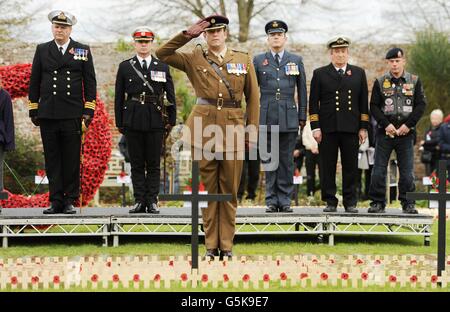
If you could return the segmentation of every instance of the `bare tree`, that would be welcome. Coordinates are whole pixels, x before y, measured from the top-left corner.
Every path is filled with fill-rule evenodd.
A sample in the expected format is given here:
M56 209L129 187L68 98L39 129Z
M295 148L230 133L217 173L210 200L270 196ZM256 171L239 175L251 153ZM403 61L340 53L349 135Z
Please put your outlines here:
M450 2L447 0L410 0L407 5L401 2L398 3L403 17L398 22L405 28L416 32L425 28L432 28L439 31L448 32L450 31Z
M14 0L0 0L0 6L2 9L2 14L0 17L0 42L11 40L10 32L12 28L26 23L30 20L30 16L24 13L22 9L22 5L20 1Z

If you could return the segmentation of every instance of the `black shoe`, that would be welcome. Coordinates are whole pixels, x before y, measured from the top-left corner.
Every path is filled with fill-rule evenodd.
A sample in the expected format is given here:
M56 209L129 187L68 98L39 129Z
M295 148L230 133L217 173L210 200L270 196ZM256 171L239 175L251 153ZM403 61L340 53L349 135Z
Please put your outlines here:
M415 209L415 204L411 203L403 205L402 206L403 213L410 214L418 214L418 212L416 208Z
M356 206L347 206L349 207L345 207L345 212L348 213L358 213L358 209L357 211Z
M224 256L225 257L231 258L233 256L232 251L222 251L221 249L220 254L220 258L218 259L223 260Z
M274 213L278 212L278 208L274 205L268 205L267 210L266 208L266 213Z
M145 204L140 203L136 203L133 209L130 210L129 213L144 213L146 212L146 208Z
M147 207L147 213L155 214L159 214L161 212L158 209L158 207L156 203L152 203L148 206Z
M280 212L287 213L292 213L293 211L293 210L290 206L286 205L287 206L282 206L280 210Z
M370 208L368 209L368 213L385 213L385 208L383 204L381 203L372 202L371 204L370 202Z
M211 258L215 258L213 257L219 256L219 254L218 249L207 249L206 253L205 254L205 258L209 257Z
M62 210L60 205L56 203L51 203L51 206L47 209L43 211L43 214L58 214L62 213Z
M76 210L75 210L73 205L71 204L66 204L63 209L62 212L62 213L67 214L75 214L76 212Z
M324 208L323 212L337 212L337 207L335 206L327 205L325 209Z

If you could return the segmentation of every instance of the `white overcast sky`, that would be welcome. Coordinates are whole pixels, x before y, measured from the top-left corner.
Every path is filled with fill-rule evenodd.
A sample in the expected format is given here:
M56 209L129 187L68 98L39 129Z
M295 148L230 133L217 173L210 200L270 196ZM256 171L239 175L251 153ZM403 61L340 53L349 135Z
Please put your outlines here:
M355 41L366 42L404 43L413 40L413 29L405 26L405 17L400 11L399 2L388 0L372 0L368 1L352 0L316 0L323 3L329 3L328 9L322 10L305 6L306 12L299 12L299 6L287 7L282 5L287 1L276 1L273 7L263 15L254 20L251 26L251 35L256 36L264 36L264 23L271 19L282 19L289 25L291 42L302 43L324 43L332 36L338 34L346 34ZM51 38L50 25L46 15L52 10L59 9L68 11L76 16L78 20L78 24L74 26L72 35L74 39L86 42L111 42L121 38L130 39L126 36L133 30L132 25L138 26L143 22L139 14L143 7L127 6L132 0L36 0L24 1L23 9L29 12L39 9L34 16L32 23L25 29L14 29L15 35L28 42L42 42L47 41ZM182 25L167 24L163 25L153 25L150 20L148 24L161 37L165 38L182 29ZM145 9L156 9L157 4L152 1L141 1L145 4ZM123 11L111 10L110 6L119 3L123 4ZM414 26L420 27L421 19L417 18ZM231 25L231 31L237 32L236 25ZM409 0L402 2L404 7L408 7ZM231 20L237 16L229 16ZM192 21L196 20L193 16Z

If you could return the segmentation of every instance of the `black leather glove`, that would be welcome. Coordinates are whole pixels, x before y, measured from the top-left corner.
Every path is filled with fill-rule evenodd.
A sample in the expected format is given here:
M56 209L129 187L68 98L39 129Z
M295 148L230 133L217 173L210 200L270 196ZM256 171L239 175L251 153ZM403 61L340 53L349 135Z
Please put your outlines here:
M84 114L82 117L83 120L86 127L88 128L90 124L92 121L92 117L90 115Z
M35 126L39 126L40 124L39 120L37 116L33 116L32 118L31 116L31 121Z

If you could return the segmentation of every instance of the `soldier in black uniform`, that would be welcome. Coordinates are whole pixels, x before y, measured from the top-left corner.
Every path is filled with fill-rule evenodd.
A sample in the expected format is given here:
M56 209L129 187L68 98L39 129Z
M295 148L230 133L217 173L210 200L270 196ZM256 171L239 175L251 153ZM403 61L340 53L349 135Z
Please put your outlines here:
M378 124L375 152L375 161L372 174L369 195L371 201L369 213L384 213L386 203L386 175L387 167L392 150L396 151L400 176L399 183L399 199L404 213L417 214L414 201L406 198L406 192L414 192L415 188L414 181L414 154L415 126L423 114L426 104L423 88L419 77L404 71L405 61L403 50L399 48L393 48L387 52L386 58L389 68L387 73L375 80L373 87L371 99L371 112Z
M336 212L338 203L336 196L336 167L339 147L341 158L343 182L343 203L346 212L356 213L357 196L356 192L358 168L358 152L359 144L365 141L367 137L367 131L369 119L368 110L368 90L365 72L362 68L348 64L350 40L343 36L338 36L329 41L327 45L330 50L331 63L314 71L311 84L309 107L311 126L314 137L319 144L320 156L320 179L322 194L322 200L328 204L323 212Z
M135 205L129 213L159 213L157 204L160 182L160 158L163 141L176 121L176 112L174 87L168 65L162 62L151 55L151 45L155 35L146 25L138 28L132 34L137 55L130 59L122 62L119 66L117 74L115 92L115 115L116 125L120 132L125 135L128 146L131 166L131 174L134 192ZM164 100L165 94L170 105L165 105Z
M73 206L74 201L79 197L80 175L80 156L82 119L85 126L88 127L94 115L96 103L96 79L92 55L89 47L77 42L70 38L72 27L76 23L76 19L72 14L61 11L52 11L47 17L52 23L52 29L54 40L38 45L34 56L29 89L29 115L33 124L40 127L41 134L44 150L46 170L49 182L51 208L44 210L44 214L64 213L69 214L75 213Z

